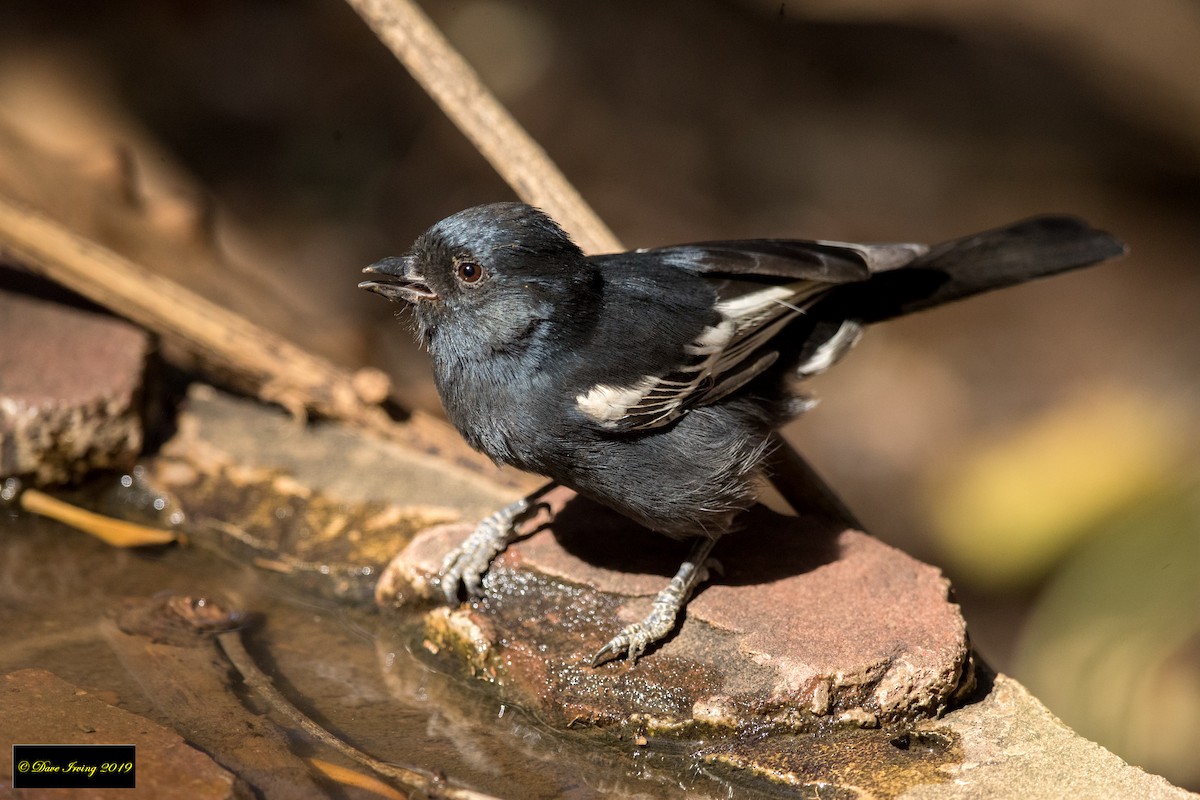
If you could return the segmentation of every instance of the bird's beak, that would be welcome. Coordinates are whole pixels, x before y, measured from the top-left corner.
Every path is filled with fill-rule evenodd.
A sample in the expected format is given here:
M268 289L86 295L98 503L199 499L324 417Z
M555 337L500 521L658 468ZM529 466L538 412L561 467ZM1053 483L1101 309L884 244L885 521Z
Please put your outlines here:
M362 273L376 277L359 283L359 288L377 293L390 300L414 303L435 300L439 297L427 284L424 277L417 270L414 256L388 257L365 268Z

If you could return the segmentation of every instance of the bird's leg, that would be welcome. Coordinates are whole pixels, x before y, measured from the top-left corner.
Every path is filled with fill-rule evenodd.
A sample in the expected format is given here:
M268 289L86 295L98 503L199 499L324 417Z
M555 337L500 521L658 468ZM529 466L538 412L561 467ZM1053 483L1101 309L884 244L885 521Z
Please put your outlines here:
M538 502L542 496L558 485L553 481L534 492L504 507L482 520L464 542L448 554L443 561L437 580L448 603L453 604L457 602L460 583L465 589L468 597L478 597L483 594L482 581L492 560L510 544L521 536L518 530L523 523L536 515L544 504Z
M686 604L698 584L708 578L707 564L709 555L717 539L701 535L667 587L655 597L650 613L642 620L628 626L601 648L594 656L591 663L593 667L618 657L624 652L633 663L649 645L664 638L674 628L677 616Z

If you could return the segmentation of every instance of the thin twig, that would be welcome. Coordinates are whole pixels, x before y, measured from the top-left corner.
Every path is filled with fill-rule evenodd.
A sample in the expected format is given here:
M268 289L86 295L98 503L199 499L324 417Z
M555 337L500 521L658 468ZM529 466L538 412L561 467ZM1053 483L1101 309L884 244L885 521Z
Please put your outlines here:
M579 194L544 151L485 86L474 71L412 0L346 0L371 28L522 200L547 212L567 230L586 253L616 252L623 249L618 239Z
M306 409L325 415L380 427L387 416L377 404L387 396L387 379L373 370L354 374L304 350L232 312L78 234L0 194L0 250L11 252L21 264L181 346L205 366L215 367L241 385L301 416Z

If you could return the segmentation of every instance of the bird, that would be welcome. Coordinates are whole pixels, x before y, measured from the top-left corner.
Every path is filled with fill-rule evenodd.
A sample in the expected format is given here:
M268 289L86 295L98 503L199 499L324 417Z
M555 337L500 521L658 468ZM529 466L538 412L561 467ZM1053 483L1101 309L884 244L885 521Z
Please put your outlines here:
M436 387L448 418L469 444L498 463L545 476L550 483L482 520L464 542L447 554L436 579L448 603L482 595L488 567L539 509L539 498L558 484L605 505L654 533L693 542L688 555L643 619L621 629L590 659L593 667L624 656L631 662L671 633L688 599L705 577L713 544L735 528L735 517L753 503L779 427L813 405L798 384L837 363L855 345L866 326L984 292L1104 261L1126 252L1122 242L1070 215L1043 215L931 246L913 243L864 244L819 240L765 239L702 242L588 256L548 214L521 202L499 202L468 208L433 224L403 256L389 256L366 267L360 287L412 308L416 336L431 358Z

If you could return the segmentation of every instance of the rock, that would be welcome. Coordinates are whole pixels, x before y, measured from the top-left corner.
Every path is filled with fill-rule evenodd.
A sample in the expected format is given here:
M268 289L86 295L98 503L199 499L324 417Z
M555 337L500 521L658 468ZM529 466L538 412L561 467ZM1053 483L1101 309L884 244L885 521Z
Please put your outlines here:
M4 675L0 680L4 708L0 737L7 743L110 744L114 743L133 744L136 748L136 790L82 789L37 790L39 796L59 796L84 799L112 797L116 794L164 799L224 800L252 796L249 787L202 752L191 747L176 733L147 719L105 703L47 671L39 669L24 669ZM0 787L11 786L12 758L0 758ZM12 796L27 796L18 790Z
M833 730L804 735L738 737L703 745L693 755L710 769L733 780L750 775L784 786L805 797L885 797L903 800L957 800L961 798L994 798L998 800L1057 800L1061 798L1145 798L1149 800L1186 800L1198 797L1124 762L1100 746L1081 737L1060 722L1020 684L1008 676L989 674L984 666L980 690L967 702L938 719L885 730Z
M347 426L321 421L302 426L278 409L229 395L202 384L193 384L177 418L175 435L133 476L145 481L145 490L164 498L169 524L184 526L194 542L215 547L228 555L287 575L302 588L344 601L370 603L379 571L418 531L436 523L460 519L463 508L471 517L511 500L513 493L463 468L396 442L379 440Z
M973 685L971 658L960 608L948 599L949 583L938 571L865 534L815 517L788 518L757 506L745 516L743 529L721 540L713 554L724 567L694 597L676 634L633 664L622 661L591 668L589 658L622 626L642 617L683 558L688 546L642 530L611 511L560 488L546 498L558 509L552 526L513 546L492 565L483 600L454 609L436 608L425 617L425 647L498 686L504 701L531 708L554 725L635 723L649 731L778 729L801 732L831 721L864 728L942 714ZM398 595L407 605L435 595L432 582L445 552L469 533L470 525L450 525L423 531L386 571L376 598L388 605Z
M92 469L130 466L142 446L141 387L149 340L143 331L119 319L0 290L0 477L25 476L37 485L73 481Z
M906 800L947 800L964 797L1017 798L1024 800L1056 800L1060 798L1140 798L1144 800L1194 800L1199 796L1174 786L1162 778L1129 765L1103 747L1084 738L1067 727L1017 681L998 674L984 697L949 714L938 725L960 742L960 760L944 769L945 783L918 786L901 795Z

